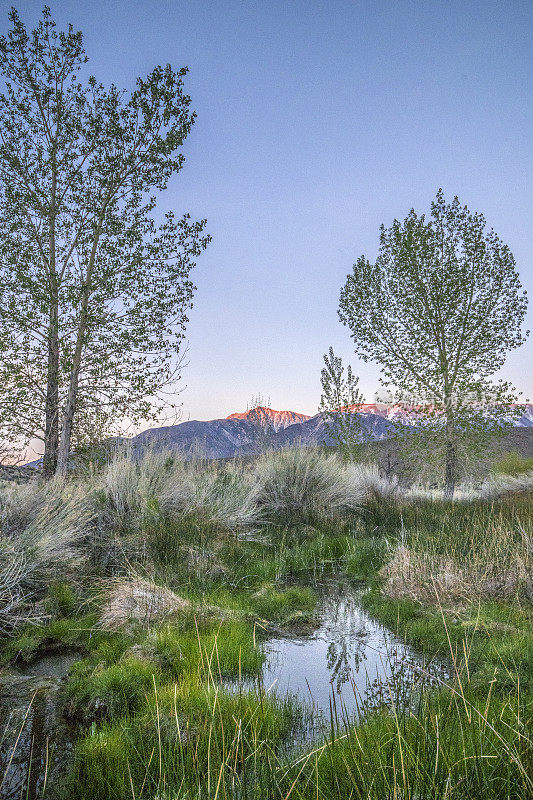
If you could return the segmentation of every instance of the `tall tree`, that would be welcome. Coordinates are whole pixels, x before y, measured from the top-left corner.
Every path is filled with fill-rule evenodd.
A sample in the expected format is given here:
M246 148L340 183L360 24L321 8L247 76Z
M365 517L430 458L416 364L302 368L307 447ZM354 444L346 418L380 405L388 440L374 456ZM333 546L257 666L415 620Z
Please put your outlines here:
M326 433L338 448L344 459L349 460L356 460L361 457L367 435L361 421L360 412L364 403L364 398L358 387L359 379L353 373L352 369L349 364L345 372L341 357L335 355L331 346L328 353L323 356L324 366L321 371L322 392L319 412L322 417Z
M110 431L120 418L152 419L161 411L164 400L160 392L178 376L182 340L194 289L189 276L195 259L206 246L205 220L193 222L187 214L178 219L168 212L159 226L154 222L155 192L165 190L170 177L181 170L184 160L181 149L195 119L182 83L187 68L157 67L145 78L137 78L135 89L129 95L112 85L106 88L87 73L81 32L58 30L46 6L40 23L28 34L15 9L10 12L12 27L7 36L0 37L0 69L5 79L0 99L0 210L4 223L0 236L0 411L4 436L23 442L35 437L44 440L44 473L65 472L71 443Z
M439 189L428 219L411 211L403 223L395 220L390 228L381 227L379 253L374 265L361 255L341 292L339 314L341 321L349 327L357 354L365 361L375 361L381 365L384 385L394 388L398 398L423 417L422 423L439 430L444 444L445 494L452 497L457 477L459 441L478 430L500 432L513 410L514 393L509 383L492 381L495 372L503 365L507 352L523 343L522 325L527 307L527 298L521 287L512 253L492 229L487 231L485 217L461 206L457 197L448 204Z

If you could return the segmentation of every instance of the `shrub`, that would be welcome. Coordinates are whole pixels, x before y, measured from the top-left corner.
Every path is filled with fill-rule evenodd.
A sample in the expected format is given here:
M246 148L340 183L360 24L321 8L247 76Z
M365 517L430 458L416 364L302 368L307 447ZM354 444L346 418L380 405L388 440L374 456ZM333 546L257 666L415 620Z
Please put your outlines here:
M0 630L6 630L27 618L30 613L27 604L42 595L47 586L55 580L62 579L75 567L79 567L84 558L82 546L93 518L92 511L85 492L79 487L71 487L56 481L50 482L48 490L37 488L35 497L25 492L20 495L22 504L18 512L14 507L14 497L18 496L16 492L10 493L8 502L4 501L2 509L5 523L0 536Z
M206 521L220 528L233 532L241 532L250 531L256 528L259 522L259 512L256 501L257 487L251 476L242 469L227 467L223 469L212 468L201 471L195 471L192 477L192 483L191 510L197 514Z
M533 472L533 457L528 458L524 457L516 451L511 451L504 454L500 460L493 465L493 472L497 475L508 475L514 477Z
M266 518L288 524L303 519L329 518L344 514L358 507L364 495L364 489L361 483L359 470L352 465L343 464L335 455L326 455L321 450L302 447L282 450L263 456L257 463L254 474L257 482L257 501Z
M115 528L124 531L140 529L146 521L165 511L183 511L190 501L191 489L183 460L173 452L148 448L139 454L134 453L130 447L121 447L103 470L100 485L104 516L104 521Z

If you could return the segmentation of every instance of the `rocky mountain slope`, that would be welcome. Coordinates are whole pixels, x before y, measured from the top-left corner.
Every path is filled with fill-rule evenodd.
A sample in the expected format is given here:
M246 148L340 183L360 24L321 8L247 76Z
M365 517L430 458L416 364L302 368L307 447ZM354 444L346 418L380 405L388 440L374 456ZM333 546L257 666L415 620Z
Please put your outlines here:
M155 444L179 449L187 452L195 448L209 458L224 458L256 452L261 429L271 429L269 443L275 447L295 446L299 444L306 446L332 443L326 432L323 420L319 414L312 416L289 411L277 411L262 406L245 412L235 413L226 418L207 421L188 421L177 425L151 429L143 432L133 439L134 445ZM406 423L409 417L399 407L376 404L366 404L357 413L361 414L363 425L370 434L370 438L376 441L385 440L390 433L393 423L404 416ZM525 412L515 425L519 428L533 428L533 404L527 404Z
M238 419L251 421L260 425L268 425L276 433L286 428L291 425L304 422L310 419L311 416L291 411L277 411L264 406L258 406L243 412L239 412L232 414L227 417L228 420Z

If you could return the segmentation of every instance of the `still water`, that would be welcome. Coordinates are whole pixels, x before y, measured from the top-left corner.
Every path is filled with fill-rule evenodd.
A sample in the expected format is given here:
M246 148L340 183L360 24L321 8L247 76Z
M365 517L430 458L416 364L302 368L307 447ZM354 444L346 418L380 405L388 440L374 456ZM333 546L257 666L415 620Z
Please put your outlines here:
M409 704L422 684L433 684L447 676L443 664L428 663L391 632L371 619L361 606L361 591L335 585L324 588L318 611L318 627L304 635L276 636L263 643L266 657L260 684L263 688L280 696L291 695L308 706L309 714L304 724L303 738L320 734L323 724L330 724L332 715L339 724L353 719L369 708ZM23 671L8 669L0 673L0 796L4 800L30 800L50 794L50 790L59 785L72 756L73 731L69 730L61 716L60 691L70 667L79 657L75 653L43 657Z
M361 591L332 586L324 594L319 610L319 626L310 635L269 639L265 646L266 659L262 677L263 686L281 695L289 694L308 702L319 715L328 720L332 710L338 719L350 719L360 714L362 710L382 705L407 704L422 684L433 684L447 675L444 664L430 663L414 651L390 631L373 620L361 607Z

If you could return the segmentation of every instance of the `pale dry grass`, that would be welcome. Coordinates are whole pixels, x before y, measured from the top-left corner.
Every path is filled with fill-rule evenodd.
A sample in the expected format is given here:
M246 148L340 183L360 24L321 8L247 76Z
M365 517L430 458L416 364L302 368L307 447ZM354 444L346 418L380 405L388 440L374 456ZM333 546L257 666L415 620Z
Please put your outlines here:
M476 528L475 522L461 530L451 531L445 528L430 534L425 530L406 531L400 542L391 549L387 563L381 571L384 582L384 592L389 596L397 598L405 597L423 603L467 603L480 599L533 600L533 531L496 516L482 527Z
M257 502L267 520L279 519L287 523L296 518L303 516L330 518L343 515L358 508L365 494L358 467L343 463L336 455L328 455L317 449L307 448L293 448L270 453L260 458L255 466L254 475L257 485Z
M112 631L118 631L132 624L147 627L190 609L190 603L167 588L156 584L148 579L137 576L130 577L115 580L104 593L104 600L100 618L101 628Z
M488 501L495 500L509 494L525 492L533 490L533 471L516 476L504 475L492 475L479 483L464 482L457 486L454 493L453 501L461 503L468 503L483 500ZM416 484L408 488L404 488L399 491L404 499L413 501L422 500L444 500L444 490Z
M141 527L147 516L159 509L175 512L183 510L190 501L191 487L183 460L173 452L149 448L137 455L129 447L125 446L118 450L104 469L100 481L100 487L104 497L105 513L111 525L120 528L137 529Z
M7 629L30 616L29 604L43 592L52 580L59 579L64 580L78 570L85 559L83 546L93 519L93 511L83 488L58 481L53 481L42 487L33 487L33 495L27 487L16 487L4 493L2 499L2 529L0 533L0 628Z
M257 503L258 489L257 483L249 473L238 467L226 466L223 470L213 467L201 471L195 471L192 477L192 492L190 500L190 508L203 519L219 528L236 533L254 531L261 522L260 511Z
M110 525L118 529L139 530L146 523L159 515L178 518L193 515L221 528L237 532L256 528L258 522L258 510L255 501L256 487L249 473L238 467L214 465L200 459L185 461L173 451L148 449L136 456L129 448L122 448L104 470L100 484L104 497L105 513Z
M366 497L370 497L378 499L393 499L401 496L402 490L396 477L388 478L381 474L377 465L353 463L347 466L349 472L354 485L357 485Z

